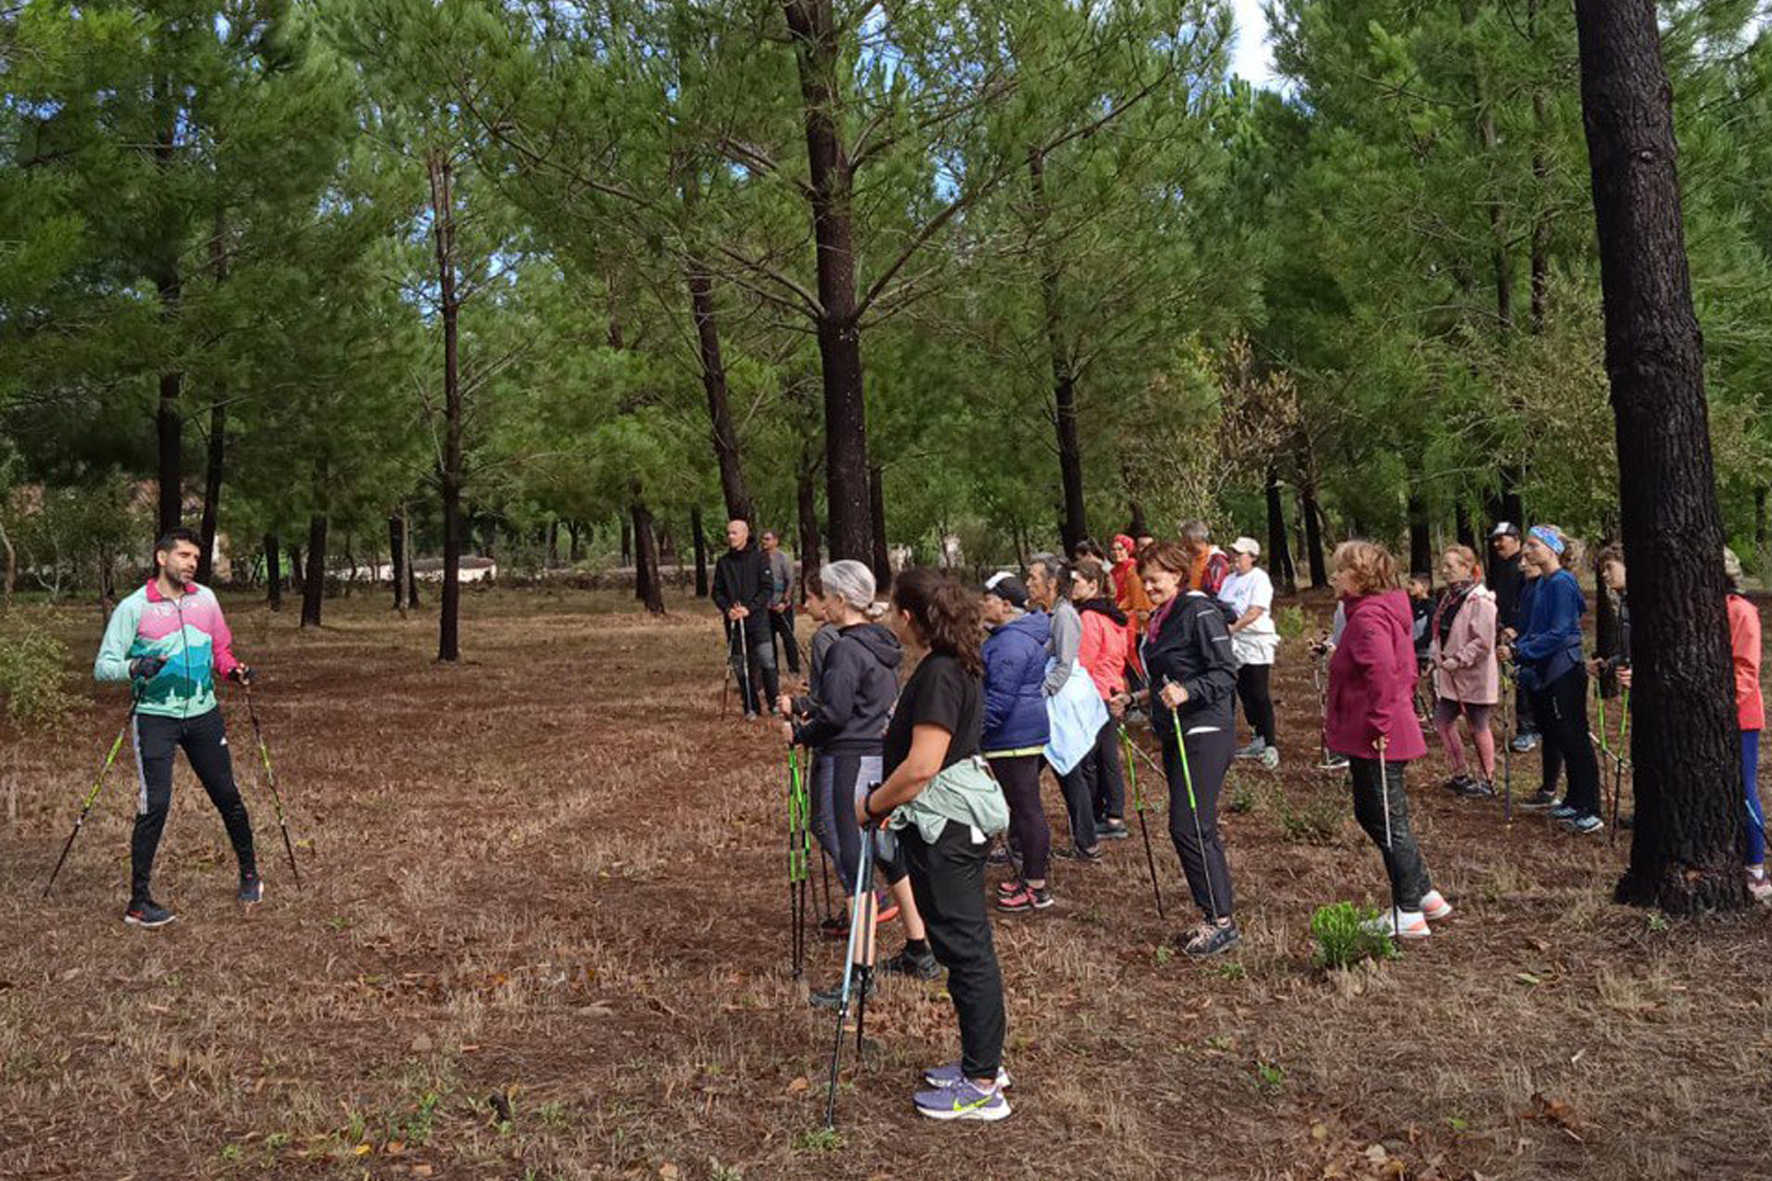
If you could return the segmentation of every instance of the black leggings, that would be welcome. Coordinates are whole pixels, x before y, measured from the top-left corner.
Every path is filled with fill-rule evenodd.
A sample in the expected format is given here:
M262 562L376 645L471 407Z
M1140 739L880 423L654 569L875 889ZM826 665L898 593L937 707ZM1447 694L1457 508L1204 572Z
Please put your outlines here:
M1244 664L1237 671L1237 694L1243 706L1245 717L1256 737L1264 741L1267 746L1277 747L1275 716L1270 690L1271 664Z
M926 843L914 824L899 830L899 843L908 869L916 906L925 923L931 952L948 971L947 989L956 1010L961 1041L963 1074L970 1079L994 1079L1001 1065L1006 1023L1002 983L984 898L985 863L989 840L973 841L974 828L949 819L935 843Z
M174 752L182 746L193 769L224 822L242 874L256 873L254 842L247 810L235 784L220 707L188 720L137 713L132 724L139 772L137 815L131 842L132 902L149 901L153 865L170 806Z
M1218 824L1218 799L1235 751L1235 733L1228 726L1186 735L1187 768L1185 772L1170 728L1160 728L1163 758L1169 787L1170 833L1195 902L1209 921L1231 916L1234 904L1230 875ZM1190 773L1197 814L1189 807L1188 777Z
M1041 799L1040 778L1044 759L1038 754L989 758L989 765L1003 792L1010 812L1011 835L1021 858L1021 875L1025 880L1044 881L1048 876L1051 845L1050 830Z
M1553 789L1559 768L1566 767L1569 780L1564 802L1582 816L1599 814L1600 808L1599 768L1592 742L1586 710L1589 680L1585 667L1576 665L1548 686L1532 693L1532 708L1542 739L1545 789Z
M1404 784L1404 763L1354 757L1349 760L1356 820L1383 856L1395 908L1407 912L1420 911L1422 897L1433 888L1410 823Z

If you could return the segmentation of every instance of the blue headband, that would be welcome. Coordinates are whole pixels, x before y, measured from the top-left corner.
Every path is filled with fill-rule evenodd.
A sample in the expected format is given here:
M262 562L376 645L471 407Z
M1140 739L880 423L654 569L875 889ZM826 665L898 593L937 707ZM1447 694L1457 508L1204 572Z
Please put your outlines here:
M1541 525L1531 527L1528 533L1557 555L1562 555L1566 549L1566 543L1547 527Z

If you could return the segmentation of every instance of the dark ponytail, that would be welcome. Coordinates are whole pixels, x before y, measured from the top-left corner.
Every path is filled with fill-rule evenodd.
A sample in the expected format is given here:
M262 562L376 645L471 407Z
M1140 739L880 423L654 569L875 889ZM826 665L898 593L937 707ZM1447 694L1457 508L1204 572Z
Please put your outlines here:
M975 677L982 676L984 669L981 652L982 620L979 598L942 571L926 567L914 567L899 574L893 583L892 600L897 608L909 614L931 651L955 657L967 673Z

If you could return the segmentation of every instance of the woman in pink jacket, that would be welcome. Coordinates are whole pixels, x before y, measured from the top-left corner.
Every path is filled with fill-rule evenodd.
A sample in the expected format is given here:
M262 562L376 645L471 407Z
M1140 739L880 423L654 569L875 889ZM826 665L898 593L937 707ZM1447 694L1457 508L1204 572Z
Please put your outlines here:
M1098 837L1109 840L1124 840L1130 835L1124 821L1125 787L1119 752L1117 719L1113 715L1115 698L1124 691L1128 648L1127 616L1116 605L1109 567L1089 557L1078 562L1072 572L1072 601L1078 610L1083 626L1077 657L1111 712L1097 738L1095 750L1085 761L1085 781Z
M1443 553L1440 568L1446 586L1431 617L1429 658L1436 701L1433 721L1454 773L1446 786L1459 795L1474 798L1494 796L1495 742L1490 724L1491 712L1499 700L1500 676L1496 653L1497 597L1483 585L1475 553L1463 545L1453 545ZM1478 777L1471 777L1458 725L1461 717L1467 723L1476 752Z
M1410 825L1403 773L1407 762L1425 755L1426 749L1412 704L1417 672L1409 600L1398 585L1394 560L1384 547L1364 540L1341 544L1334 553L1332 581L1345 609L1346 627L1330 661L1325 728L1325 745L1349 759L1356 820L1383 854L1394 903L1382 929L1402 939L1429 936L1428 920L1446 917L1453 909L1432 885Z

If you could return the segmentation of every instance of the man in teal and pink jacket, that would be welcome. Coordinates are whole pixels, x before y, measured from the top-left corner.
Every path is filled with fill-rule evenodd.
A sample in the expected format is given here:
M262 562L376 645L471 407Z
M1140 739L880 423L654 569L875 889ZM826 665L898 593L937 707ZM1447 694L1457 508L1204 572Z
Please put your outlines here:
M190 530L179 528L161 537L155 547L156 576L117 605L108 624L93 668L97 681L130 681L136 699L132 727L138 766L137 816L131 843L132 883L125 923L150 929L172 922L176 915L152 901L149 881L170 804L174 750L180 746L221 816L240 864L239 902L250 905L261 901L263 886L257 871L250 821L233 776L224 723L213 686L216 673L245 686L252 673L233 656L229 631L214 593L192 581L200 553L199 539Z

